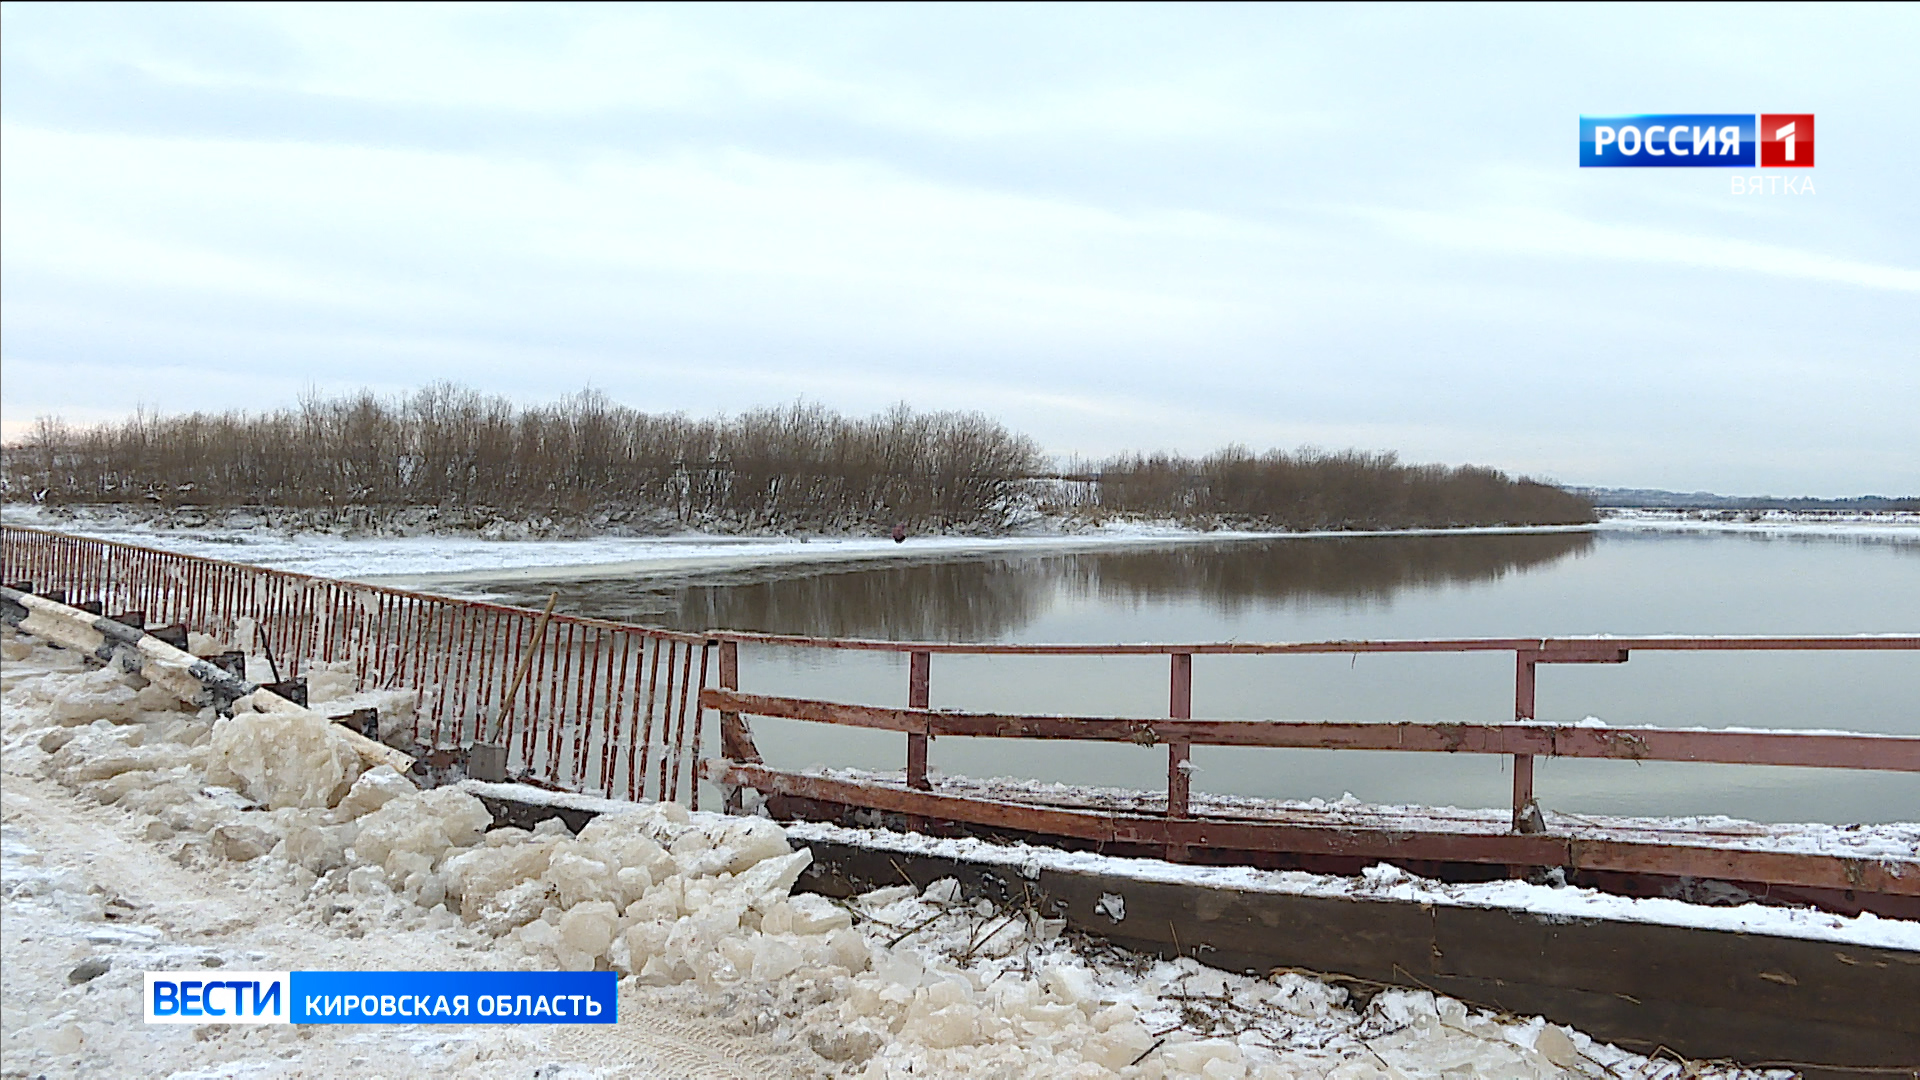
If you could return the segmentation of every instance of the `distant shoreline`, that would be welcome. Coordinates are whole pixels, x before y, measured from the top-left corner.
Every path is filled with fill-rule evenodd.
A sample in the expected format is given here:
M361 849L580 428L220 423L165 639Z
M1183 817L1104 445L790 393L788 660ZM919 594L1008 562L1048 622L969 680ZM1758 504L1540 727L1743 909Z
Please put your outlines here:
M877 535L714 534L689 531L652 536L494 537L479 534L349 535L312 530L280 531L257 522L168 526L136 521L122 515L52 514L14 504L0 507L0 518L11 524L32 525L225 560L402 587L537 580L556 581L612 576L670 575L784 564L910 561L976 555L1055 554L1132 547L1249 541L1575 533L1596 531L1596 524L1295 532L1197 529L1174 522L1108 519L1101 524L1048 522L998 536L951 534L912 535L902 544Z
M780 565L912 562L974 556L1050 555L1129 548L1257 541L1633 532L1766 535L1920 541L1920 513L1609 509L1595 524L1284 532L1267 530L1199 529L1177 522L1108 517L1099 524L1073 519L1038 520L1002 535L918 534L899 544L874 534L728 534L683 530L662 534L533 535L465 530L405 534L274 528L250 513L207 515L220 521L151 520L151 515L111 513L95 507L71 514L12 504L0 507L0 519L225 560L395 586L427 589L536 581L571 581L607 577L675 576Z
M1789 535L1911 538L1920 542L1920 511L1813 510L1805 511L1650 507L1646 508L1599 508L1600 528L1610 531L1714 532L1756 535L1774 534Z

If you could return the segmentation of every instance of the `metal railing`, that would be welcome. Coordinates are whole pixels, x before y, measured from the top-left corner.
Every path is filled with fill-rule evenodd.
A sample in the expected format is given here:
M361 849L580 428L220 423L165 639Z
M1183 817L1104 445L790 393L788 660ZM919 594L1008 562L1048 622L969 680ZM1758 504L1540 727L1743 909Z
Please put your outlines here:
M473 741L504 742L509 774L548 786L630 799L700 800L695 763L701 751L701 715L694 690L710 680L713 646L705 637L558 614L542 627L541 612L244 565L30 527L0 526L0 580L114 613L133 613L146 625L176 624L276 659L280 680L309 673L312 663L348 666L356 688L418 690L411 737L430 763L449 764ZM512 678L524 657L530 662L518 687Z

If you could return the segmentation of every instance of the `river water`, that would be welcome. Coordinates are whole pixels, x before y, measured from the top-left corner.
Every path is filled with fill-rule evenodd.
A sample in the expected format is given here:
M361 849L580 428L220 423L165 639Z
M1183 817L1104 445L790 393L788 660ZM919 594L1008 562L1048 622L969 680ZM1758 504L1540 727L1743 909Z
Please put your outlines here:
M1129 547L1093 552L933 558L811 565L687 576L514 583L508 598L534 604L558 588L563 610L660 625L913 640L1020 642L1197 642L1580 635L1911 633L1920 629L1920 535L1855 537L1606 530L1600 532L1260 540ZM1540 719L1634 725L1843 729L1920 735L1920 653L1637 653L1621 665L1542 665L1537 710ZM1192 714L1206 719L1507 720L1513 713L1511 653L1414 655L1195 657ZM1877 822L1920 819L1920 775L1669 763L1540 760L1535 784L1543 806L1571 813L1732 816L1765 821ZM1194 790L1291 799L1356 797L1371 802L1500 807L1510 798L1510 760L1493 756L1195 747ZM1166 715L1167 658L933 657L932 704L942 707L1134 717ZM944 738L931 747L935 771L1164 790L1165 750L1120 745ZM907 660L892 654L748 647L742 650L742 689L882 705L906 704ZM760 749L774 766L903 767L903 735L755 719Z

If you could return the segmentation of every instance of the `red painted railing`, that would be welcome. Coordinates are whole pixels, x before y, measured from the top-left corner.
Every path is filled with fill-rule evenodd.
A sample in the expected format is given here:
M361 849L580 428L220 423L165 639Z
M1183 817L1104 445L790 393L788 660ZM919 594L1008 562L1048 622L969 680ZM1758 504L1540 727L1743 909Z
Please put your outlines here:
M1457 866L1565 867L1632 891L1639 877L1720 879L1843 911L1871 910L1909 918L1920 908L1920 851L1903 860L1747 846L1703 829L1661 837L1563 834L1549 831L1532 797L1535 756L1702 762L1920 772L1920 736L1603 727L1535 722L1535 672L1542 663L1623 663L1633 651L1920 651L1920 636L1559 638L1178 645L1004 645L922 644L715 632L722 656L720 687L703 691L700 702L722 716L721 758L702 762L703 775L731 790L752 788L772 797L775 814L836 818L848 810L898 815L916 829L934 821L1087 845L1106 851L1323 868L1389 860L1442 874ZM1450 827L1412 813L1364 827L1329 815L1193 812L1186 765L1193 745L1342 749L1511 755L1515 764L1511 831ZM1193 720L1194 655L1489 652L1515 654L1515 720L1498 723ZM952 711L929 708L933 655L1169 656L1169 714L1165 720ZM938 736L1122 742L1167 748L1165 809L1137 803L1126 809L997 793L991 784L936 790L927 773L927 743ZM878 650L909 653L909 706L902 709L739 692L737 650L742 643L803 648ZM827 776L768 768L754 746L749 715L903 732L907 737L905 783Z
M99 603L108 615L135 611L147 625L177 624L276 659L281 679L293 679L314 662L350 665L356 688L419 690L412 737L426 758L449 764L473 740L504 743L509 774L545 785L630 799L699 800L694 767L700 752L701 716L693 691L710 680L713 644L699 636L556 614L543 625L540 612L218 561L151 548L10 525L3 528L0 580L60 594L71 604ZM517 687L513 678L525 659L526 674Z
M702 704L729 718L744 714L903 731L908 734L906 783L927 790L926 740L939 735L1135 742L1168 747L1167 814L1185 817L1189 802L1188 763L1191 745L1429 751L1512 755L1514 828L1525 830L1533 803L1533 758L1553 756L1920 771L1920 736L1904 736L1588 727L1534 723L1537 666L1558 663L1625 663L1633 651L1920 651L1920 635L1512 638L1253 643L1085 645L937 644L717 632L709 635L728 651L741 643L802 648L874 650L910 654L909 709L899 710L805 699L741 695L736 682L723 675L719 688L702 693ZM1489 652L1512 652L1516 658L1514 724L1408 723L1354 723L1330 721L1192 721L1193 656L1200 655L1261 655ZM934 654L1048 656L1169 656L1170 662L1168 721L929 711L930 662ZM735 718L724 730L722 754L732 761L759 762L747 728Z

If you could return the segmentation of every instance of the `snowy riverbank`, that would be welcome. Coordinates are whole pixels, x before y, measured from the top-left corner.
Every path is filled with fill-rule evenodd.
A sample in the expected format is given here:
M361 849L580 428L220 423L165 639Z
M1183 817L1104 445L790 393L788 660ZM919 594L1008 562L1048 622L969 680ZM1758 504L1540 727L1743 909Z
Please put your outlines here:
M924 559L974 555L1073 552L1131 546L1364 536L1473 535L1585 531L1595 526L1500 527L1422 530L1278 533L1223 530L1203 531L1164 521L1109 521L1100 525L1057 526L1004 536L916 535L899 544L886 537L735 536L689 533L666 536L606 536L572 539L491 539L479 536L338 534L320 531L286 531L245 519L182 528L109 512L58 513L12 503L0 509L0 520L219 559L324 576L422 588L448 582L473 583L686 573L766 565Z
M1828 537L1907 541L1920 544L1920 511L1872 512L1629 508L1602 508L1599 528L1608 531L1639 531Z

